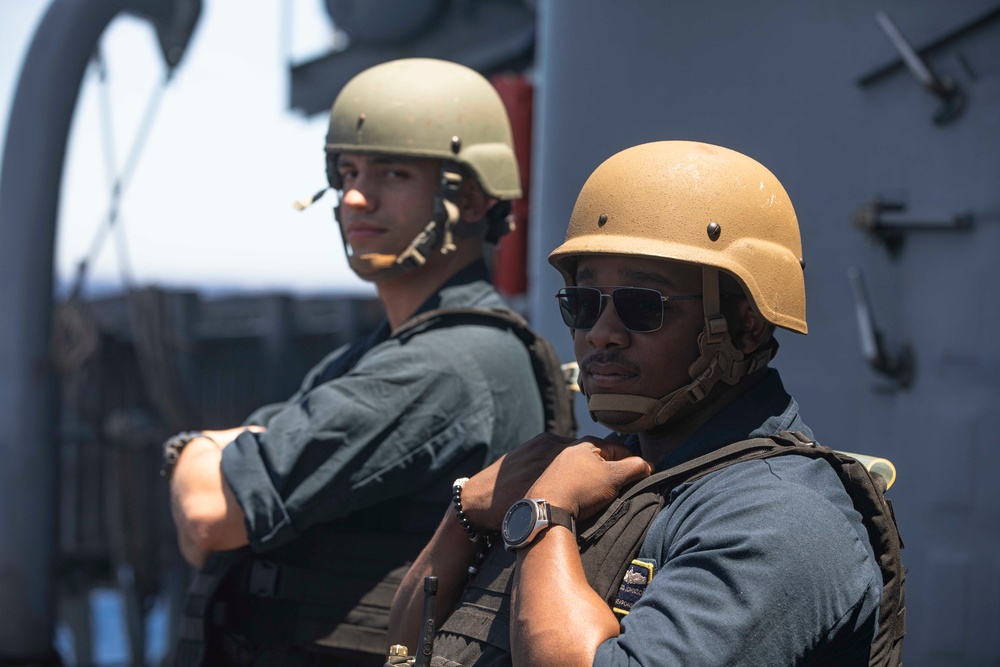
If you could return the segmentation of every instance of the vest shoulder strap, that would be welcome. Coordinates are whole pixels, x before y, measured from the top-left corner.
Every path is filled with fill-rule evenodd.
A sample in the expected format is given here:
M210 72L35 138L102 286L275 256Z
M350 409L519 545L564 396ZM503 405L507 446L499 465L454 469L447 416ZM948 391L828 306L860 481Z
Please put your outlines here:
M760 457L782 446L769 438L757 438L737 442L713 451L705 455L649 476L626 488L603 512L588 520L580 527L579 538L584 569L592 588L613 607L626 572L637 555L653 520L665 504L671 490L680 484L691 481L738 462Z

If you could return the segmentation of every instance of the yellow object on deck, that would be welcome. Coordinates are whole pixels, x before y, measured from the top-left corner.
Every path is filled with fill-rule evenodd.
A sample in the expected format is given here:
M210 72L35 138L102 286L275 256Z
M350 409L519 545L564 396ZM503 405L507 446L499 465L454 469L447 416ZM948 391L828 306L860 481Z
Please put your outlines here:
M894 464L889 460L885 458L853 453L852 452L840 451L839 453L845 454L859 461L870 473L877 474L884 478L886 482L886 490L890 489L896 478L896 470Z

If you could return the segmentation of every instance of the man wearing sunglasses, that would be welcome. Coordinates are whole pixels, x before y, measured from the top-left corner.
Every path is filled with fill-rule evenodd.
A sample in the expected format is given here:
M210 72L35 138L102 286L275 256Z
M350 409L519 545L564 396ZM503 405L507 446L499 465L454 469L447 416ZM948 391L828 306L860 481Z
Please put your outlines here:
M637 556L612 544L605 559L596 564L582 550L598 529L611 531L631 509L617 497L626 485L748 439L793 431L812 437L770 362L776 351L775 327L806 334L803 263L797 219L784 187L763 165L732 150L700 143L673 141L635 146L608 159L589 177L576 202L564 242L548 258L567 281L556 297L560 312L571 333L591 416L616 434L609 439L586 438L574 444L539 436L472 478L461 491L464 519L479 533L495 537L485 554L467 539L454 515L447 515L405 579L393 604L390 638L414 646L420 617L418 592L424 575L438 576L438 628L433 655L467 667L474 665L867 665L879 613L882 577L864 526L835 470L824 461L796 455L738 462L673 488L639 540ZM613 606L591 586L604 572L625 572L613 583ZM604 523L592 522L607 507Z

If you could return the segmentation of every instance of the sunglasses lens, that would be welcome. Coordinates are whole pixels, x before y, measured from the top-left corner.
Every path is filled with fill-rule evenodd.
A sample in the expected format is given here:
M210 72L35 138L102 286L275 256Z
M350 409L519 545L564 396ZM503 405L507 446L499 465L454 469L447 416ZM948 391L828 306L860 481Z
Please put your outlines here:
M628 329L634 332L649 332L657 330L661 327L663 314L663 302L660 293L656 290L641 288L617 288L612 292L615 309L623 325Z
M561 289L557 294L561 314L565 324L571 328L585 330L592 328L596 323L600 314L602 297L600 290L592 288L571 287Z

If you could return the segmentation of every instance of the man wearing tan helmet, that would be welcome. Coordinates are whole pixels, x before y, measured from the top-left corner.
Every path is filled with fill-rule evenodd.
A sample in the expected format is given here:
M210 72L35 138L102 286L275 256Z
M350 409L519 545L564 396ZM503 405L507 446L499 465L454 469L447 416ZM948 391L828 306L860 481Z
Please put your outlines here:
M556 302L571 333L591 416L615 432L609 440L587 438L567 446L565 440L542 435L470 479L461 493L464 517L477 532L494 534L493 547L480 554L466 544L455 518L447 515L398 590L391 614L390 639L413 647L420 618L418 593L423 576L437 576L439 589L434 657L462 665L861 665L898 660L902 626L879 630L879 613L895 617L901 609L901 570L895 526L872 533L895 547L885 582L866 517L854 508L857 492L820 450L770 362L777 349L775 327L806 334L804 279L798 224L786 191L769 170L750 158L728 149L696 142L670 141L635 146L608 159L589 177L576 202L564 242L548 258L566 280ZM898 607L882 606L884 583L900 596Z
M178 665L381 665L385 656L388 606L400 577L437 525L438 507L449 502L456 479L466 478L540 430L563 428L542 398L531 347L541 344L506 307L490 283L483 252L508 230L509 201L522 196L509 123L498 93L482 75L456 64L432 59L406 59L378 65L359 74L342 89L332 106L326 145L327 177L338 198L334 211L350 266L359 276L374 283L386 314L385 323L368 337L329 355L305 377L300 391L284 403L261 408L240 428L179 434L165 444L165 459L179 544L188 562L202 568L192 585L175 656Z

